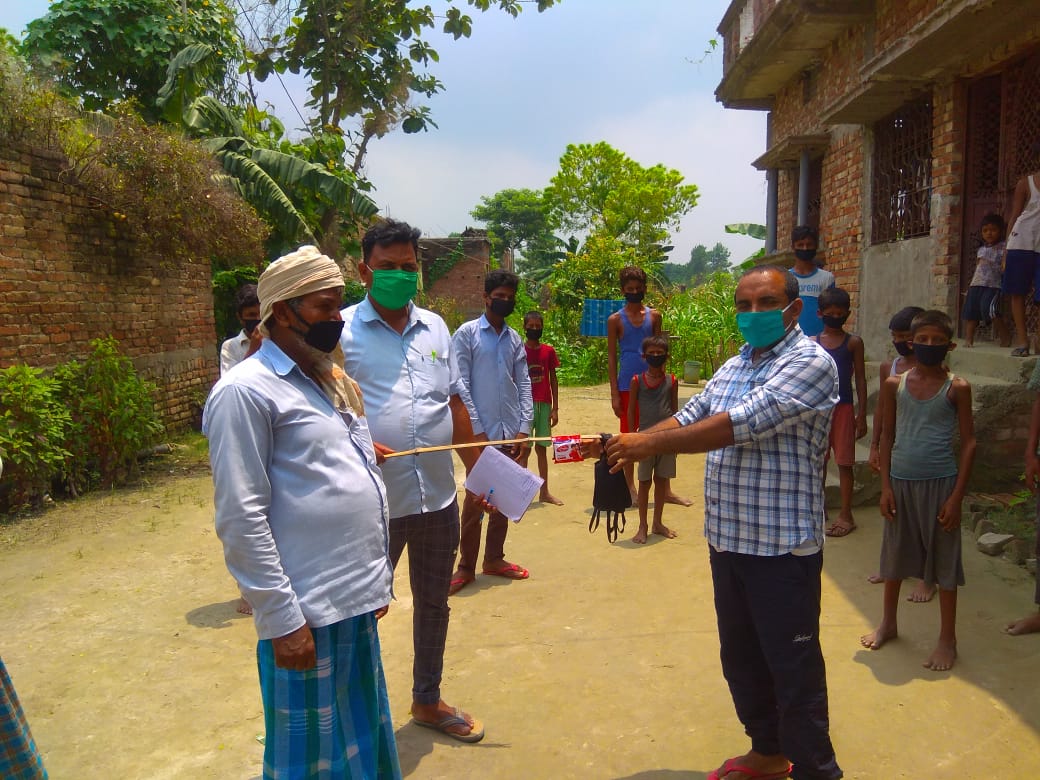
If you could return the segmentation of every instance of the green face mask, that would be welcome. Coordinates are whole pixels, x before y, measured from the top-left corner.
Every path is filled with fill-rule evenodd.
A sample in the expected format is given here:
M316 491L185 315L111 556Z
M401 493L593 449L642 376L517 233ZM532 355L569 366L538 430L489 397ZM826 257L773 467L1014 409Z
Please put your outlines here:
M410 302L417 292L418 273L400 270L386 270L372 269L372 282L369 293L374 301L385 308L391 310L403 309Z

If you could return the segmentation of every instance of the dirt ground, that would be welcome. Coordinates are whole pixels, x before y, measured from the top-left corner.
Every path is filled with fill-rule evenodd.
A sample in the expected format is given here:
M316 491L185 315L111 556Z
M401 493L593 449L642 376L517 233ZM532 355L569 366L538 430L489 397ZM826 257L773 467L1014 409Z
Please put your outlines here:
M414 778L604 778L654 780L701 780L726 757L747 749L720 670L701 509L703 457L681 456L676 488L696 501L690 510L668 505L664 517L680 538L633 545L634 509L625 541L609 545L602 528L593 536L587 530L592 489L591 463L551 466L551 485L565 507L535 505L509 535L507 555L532 570L528 582L483 578L454 598L443 688L444 697L485 721L487 736L479 745L464 745L409 724L411 645L410 595L403 564L396 578L397 599L380 628L403 772ZM254 778L260 775L262 718L255 664L255 635L251 620L234 612L236 595L212 527L212 490L207 472L185 473L171 461L166 477L140 489L97 494L58 507L38 519L0 527L0 603L5 629L0 646L52 778ZM881 591L864 580L877 564L880 521L875 507L858 510L859 531L826 547L822 636L828 666L833 740L847 779L1036 777L1040 743L1040 700L1037 696L1040 635L1012 639L1000 631L1005 621L1031 610L1033 583L1023 570L965 547L968 584L962 591L959 620L960 660L953 672L935 674L920 667L938 632L938 604L903 605L900 638L876 653L863 650L857 640L879 618ZM606 386L564 390L559 433L585 433L613 427Z

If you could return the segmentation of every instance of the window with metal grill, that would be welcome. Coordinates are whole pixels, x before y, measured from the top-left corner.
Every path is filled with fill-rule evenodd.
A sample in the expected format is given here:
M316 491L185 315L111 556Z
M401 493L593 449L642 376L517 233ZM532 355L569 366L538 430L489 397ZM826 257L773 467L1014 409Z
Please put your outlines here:
M872 174L872 221L871 242L876 244L900 240L930 234L930 215L932 152L932 98L928 96L907 103L892 113L875 123Z

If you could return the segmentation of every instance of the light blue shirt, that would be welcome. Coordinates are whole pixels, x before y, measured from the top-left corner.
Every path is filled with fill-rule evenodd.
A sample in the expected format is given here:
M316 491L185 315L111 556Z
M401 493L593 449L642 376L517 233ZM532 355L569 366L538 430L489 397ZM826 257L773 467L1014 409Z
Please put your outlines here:
M501 332L496 332L483 314L479 319L468 321L459 327L453 338L461 380L468 394L462 394L463 401L467 403L475 434L485 433L491 441L515 438L518 433L529 435L534 415L529 372L523 342L519 335L508 325L504 325Z
M374 440L397 451L450 444L452 440L453 426L449 402L450 396L459 393L459 373L448 328L442 319L432 312L410 305L408 321L401 335L384 321L367 298L341 312L345 324L340 342L345 356L345 371L362 387L367 421ZM390 517L395 518L443 509L455 499L457 491L452 453L445 451L387 459L381 466L389 500Z
M317 628L370 612L390 602L393 570L389 559L386 496L365 418L337 412L324 392L270 339L265 339L255 357L233 367L213 388L203 414L203 433L208 437L215 492L215 529L223 544L227 567L252 607L259 639L282 637L306 624Z

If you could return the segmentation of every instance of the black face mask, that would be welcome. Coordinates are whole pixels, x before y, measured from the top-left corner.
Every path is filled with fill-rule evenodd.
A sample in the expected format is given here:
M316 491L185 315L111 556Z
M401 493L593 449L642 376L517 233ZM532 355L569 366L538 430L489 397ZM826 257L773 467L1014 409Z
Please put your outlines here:
M816 249L795 249L794 252L796 258L804 262L809 262L813 261L816 255L817 251Z
M525 330L526 338L531 341L536 342L540 340L542 336L543 330L542 328L530 328Z
M928 367L940 366L945 358L949 348L949 344L935 345L915 344L913 346L913 353L921 365Z
M248 319L243 321L243 327L244 331L248 336L252 336L253 332L257 328L261 321L258 319Z
M627 303L641 303L645 296L645 292L639 292L637 293L624 293L624 296Z
M837 329L841 329L850 316L847 314L845 315L840 317L826 316L822 316L821 319L825 326Z
M497 299L490 299L490 308L491 312L500 317L506 318L515 310L515 300Z
M648 365L655 368L658 368L663 366L667 360L667 355L646 355L645 359Z
M892 341L893 345L897 353L901 356L907 357L914 353L908 342L902 341Z
M308 327L308 331L303 331L290 327L293 331L302 336L305 342L310 346L324 353L331 353L338 344L345 323L341 320L326 320L310 323L301 316L295 309L291 309L296 317Z

